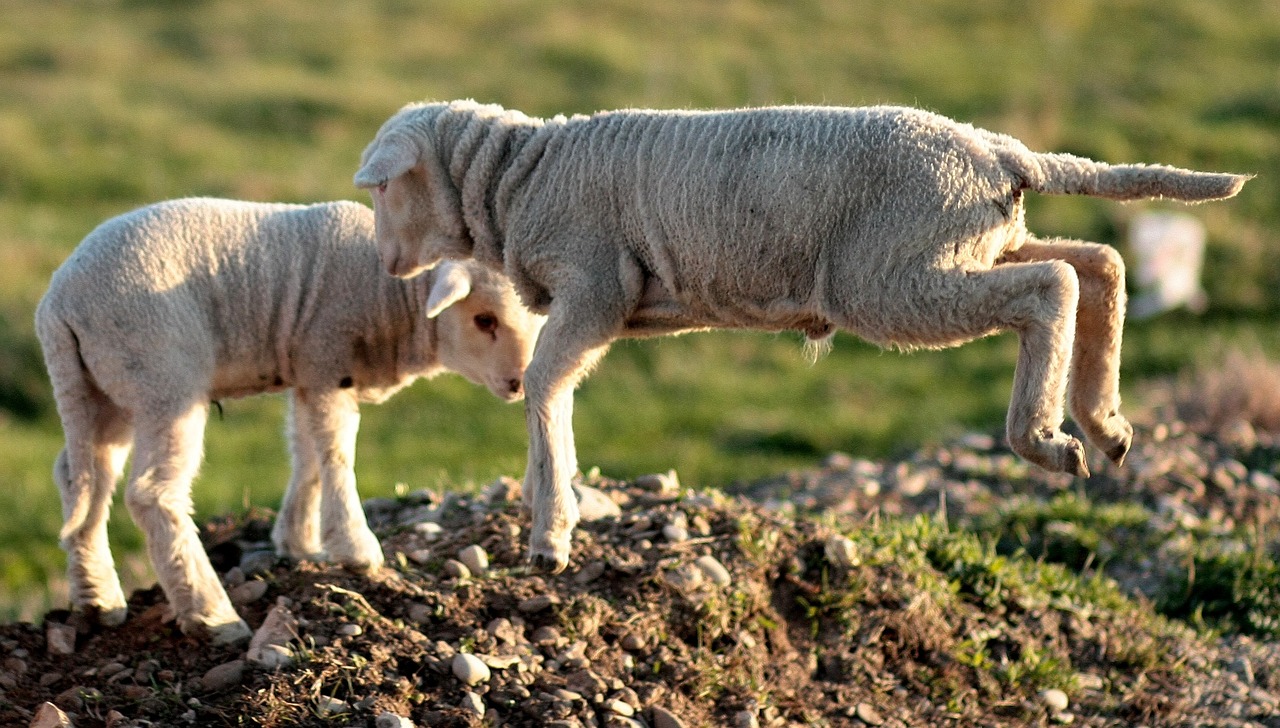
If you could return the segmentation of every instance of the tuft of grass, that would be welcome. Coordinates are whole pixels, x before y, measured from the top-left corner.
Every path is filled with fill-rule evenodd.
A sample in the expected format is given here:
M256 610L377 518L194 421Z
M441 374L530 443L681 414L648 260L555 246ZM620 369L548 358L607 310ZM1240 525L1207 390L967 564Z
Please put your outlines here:
M1157 604L1162 613L1188 620L1199 628L1256 635L1268 639L1280 639L1280 566L1273 557L1259 549L1235 549L1229 550L1204 549L1195 554L1180 577L1168 586Z

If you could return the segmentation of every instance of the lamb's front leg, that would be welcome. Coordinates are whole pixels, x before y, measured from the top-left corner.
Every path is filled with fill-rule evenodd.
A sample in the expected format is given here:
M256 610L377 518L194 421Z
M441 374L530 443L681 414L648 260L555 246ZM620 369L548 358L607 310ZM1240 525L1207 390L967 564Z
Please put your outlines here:
M354 570L377 570L385 563L381 544L369 528L359 499L354 472L354 456L359 420L358 403L349 389L311 390L297 389L294 393L294 437L310 439L309 447L317 454L321 486L320 511L321 539L327 559Z
M607 350L611 337L608 331L618 323L591 316L611 309L607 305L596 308L576 308L567 304L555 307L539 337L532 360L526 373L526 414L529 436L529 457L524 486L524 497L533 514L529 558L535 568L556 574L568 566L573 530L578 521L578 509L571 483L577 467L572 425L573 390L594 364Z
M320 519L321 488L319 462L314 439L307 433L308 425L305 419L299 424L295 395L291 391L288 398L287 429L291 458L291 477L272 531L272 540L278 556L298 560L320 560L323 556Z

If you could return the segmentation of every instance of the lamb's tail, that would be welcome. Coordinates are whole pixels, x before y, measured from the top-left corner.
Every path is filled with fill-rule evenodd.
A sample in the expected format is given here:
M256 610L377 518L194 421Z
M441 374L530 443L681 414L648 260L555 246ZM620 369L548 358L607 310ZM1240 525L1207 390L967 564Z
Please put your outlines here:
M1031 152L1025 148L1001 145L997 152L1005 168L1024 180L1025 187L1042 193L1087 195L1118 200L1130 200L1164 198L1188 202L1199 202L1233 197L1252 176L1223 173L1207 173L1160 165L1129 164L1112 165L1068 154Z

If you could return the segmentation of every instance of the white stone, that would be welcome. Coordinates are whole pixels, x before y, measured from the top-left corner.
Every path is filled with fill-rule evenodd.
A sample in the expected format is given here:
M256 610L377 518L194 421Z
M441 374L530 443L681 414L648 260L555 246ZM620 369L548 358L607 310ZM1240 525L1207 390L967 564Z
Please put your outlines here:
M1064 691L1057 689L1048 689L1040 692L1040 697L1046 707L1055 712L1065 711L1069 705L1069 701L1068 697Z
M861 561L856 544L846 536L836 534L825 540L824 547L824 552L828 562L840 568L846 569L860 565Z
M467 685L475 685L486 682L490 679L491 675L490 669L483 661L473 654L465 653L459 653L453 658L451 667L455 675Z
M328 696L321 696L317 701L317 708L321 717L345 713L350 711L350 705L344 701Z
M440 524L432 521L419 522L413 526L413 530L420 535L427 541L432 541L441 537L443 533L443 529Z
M471 577L471 570L461 561L454 559L447 559L444 563L443 570L446 576L458 579L466 579Z
M414 723L407 718L386 710L378 716L375 721L375 728L415 728Z
M246 654L246 659L251 663L269 670L274 670L289 664L293 661L293 652L287 647L298 633L298 623L296 618L288 608L277 604L267 615L263 623L253 635Z
M611 498L598 489L583 485L574 485L573 487L578 505L580 522L589 523L609 518L617 518L621 516L621 509Z
M51 702L44 702L39 706L31 723L29 724L30 728L69 728L73 725L69 717L59 708Z
M626 717L630 717L634 715L635 711L634 707L622 700L616 699L606 701L605 707L613 713Z
M76 630L72 626L50 621L46 623L46 636L47 648L50 653L56 655L70 655L75 653Z
M489 561L487 552L480 545L470 545L460 550L457 556L458 560L462 563L474 574L482 574L489 569Z
M698 558L694 563L704 574L708 579L718 586L725 587L732 583L732 577L725 567L716 559L708 554Z
M462 708L478 716L483 717L486 711L486 707L480 695L470 691L466 691L460 704Z

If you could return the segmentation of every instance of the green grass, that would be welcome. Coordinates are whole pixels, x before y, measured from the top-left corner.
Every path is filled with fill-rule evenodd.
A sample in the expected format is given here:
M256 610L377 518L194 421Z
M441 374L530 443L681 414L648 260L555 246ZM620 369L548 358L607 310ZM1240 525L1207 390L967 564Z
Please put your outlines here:
M791 103L914 104L1021 137L1034 148L1064 150L1118 162L1149 161L1260 174L1236 200L1193 208L1211 233L1205 281L1214 309L1208 319L1177 318L1130 327L1124 368L1129 393L1146 377L1171 374L1222 342L1256 338L1264 352L1280 352L1270 315L1280 310L1280 208L1280 87L1280 6L1266 0L1137 0L1045 6L1001 0L959 4L944 0L751 2L585 0L350 4L331 0L54 3L6 0L0 9L0 307L0 508L22 519L0 519L0 603L60 568L55 543L59 509L48 472L60 438L32 333L31 314L52 270L87 232L104 218L155 200L197 194L286 201L366 198L350 185L360 152L384 119L409 100L472 97L544 115L629 106L702 107ZM843 336L830 356L811 367L794 336L724 333L618 345L578 393L576 423L582 463L621 476L676 467L689 483L714 486L809 464L830 450L881 455L970 428L999 429L1011 381L1017 342L1007 335L946 352L886 353ZM419 385L384 406L367 408L356 469L366 495L389 494L397 481L413 487L473 487L524 468L523 414L453 377ZM287 476L279 398L224 403L225 419L210 422L206 463L194 497L199 515L276 501ZM1137 211L1161 205L1118 205L1094 200L1033 197L1028 222L1035 232L1123 244L1126 221ZM116 546L135 553L139 537L115 514Z

